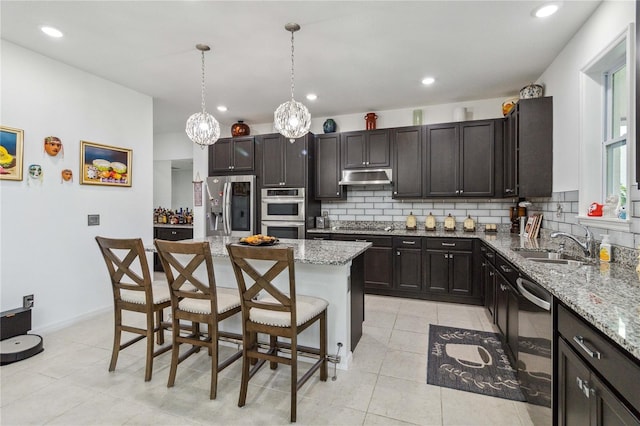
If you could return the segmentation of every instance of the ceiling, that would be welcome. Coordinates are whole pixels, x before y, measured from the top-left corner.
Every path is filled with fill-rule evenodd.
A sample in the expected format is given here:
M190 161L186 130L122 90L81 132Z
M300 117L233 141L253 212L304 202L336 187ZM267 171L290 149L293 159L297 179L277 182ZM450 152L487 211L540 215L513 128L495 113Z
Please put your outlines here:
M209 44L212 49L206 56L206 92L207 108L225 128L241 118L248 123L267 123L273 120L273 111L290 97L290 34L283 27L288 22L297 22L303 28L295 34L295 98L307 105L313 118L379 110L405 108L480 99L513 96L523 86L537 79L596 8L601 1L564 1L556 15L543 19L534 18L531 13L542 1L248 1L4 1L0 3L0 32L3 39L153 97L154 133L181 132L189 115L200 110L201 56L194 46L198 43ZM63 38L51 39L38 30L41 25L52 25L65 33ZM421 79L431 75L437 80L432 86L422 86ZM319 96L315 101L307 101L304 96L311 91ZM216 111L217 105L227 105L228 112Z

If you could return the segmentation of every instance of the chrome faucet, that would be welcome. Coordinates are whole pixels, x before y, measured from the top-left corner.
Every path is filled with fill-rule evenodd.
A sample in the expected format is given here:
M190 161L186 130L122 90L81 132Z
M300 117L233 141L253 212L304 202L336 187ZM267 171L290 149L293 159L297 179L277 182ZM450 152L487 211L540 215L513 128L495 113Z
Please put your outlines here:
M585 242L582 242L576 237L571 234L557 231L550 234L550 238L565 237L573 241L581 247L586 257L591 258L595 256L594 243L594 237L592 232L585 226L580 225L586 232L586 238ZM563 247L562 243L560 247Z

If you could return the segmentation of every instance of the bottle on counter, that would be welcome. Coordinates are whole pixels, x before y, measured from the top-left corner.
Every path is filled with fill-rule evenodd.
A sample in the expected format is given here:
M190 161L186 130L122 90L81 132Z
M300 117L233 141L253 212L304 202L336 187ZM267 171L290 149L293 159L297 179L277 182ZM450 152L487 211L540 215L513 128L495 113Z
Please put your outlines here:
M609 235L605 234L603 235L602 236L602 241L600 245L599 254L599 258L601 262L609 262L612 260L611 251L611 245L609 241Z

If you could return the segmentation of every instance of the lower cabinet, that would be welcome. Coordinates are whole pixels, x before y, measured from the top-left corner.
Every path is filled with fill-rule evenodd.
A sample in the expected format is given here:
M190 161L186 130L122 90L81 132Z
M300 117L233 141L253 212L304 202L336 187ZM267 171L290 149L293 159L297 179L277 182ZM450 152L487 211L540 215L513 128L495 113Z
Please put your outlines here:
M193 239L193 229L184 227L185 228L177 227L168 227L154 226L154 239L158 239L172 241L176 241L188 239ZM163 271L162 265L158 255L154 252L154 271Z
M473 241L469 239L451 238L427 238L424 257L425 273L425 290L432 299L445 301L481 304L479 286L479 280L474 280L473 273Z
M394 259L394 289L401 291L407 291L417 293L421 292L423 285L422 262L422 238L418 237L394 237L394 248L395 254Z
M391 295L389 291L393 289L393 244L392 237L388 236L373 236L346 234L332 234L332 240L371 242L373 245L365 252L364 261L364 284L365 292L374 294Z
M558 397L557 422L559 426L587 425L591 426L610 425L640 425L640 381L640 366L592 327L568 309L558 304L556 310L558 328L557 351L557 378L555 384Z
M520 272L501 256L497 256L495 270L495 315L494 320L503 338L510 356L515 361L518 355L518 335L519 331L518 314L519 305L518 298L518 292L516 289L516 281Z
M480 270L481 290L484 305L490 318L495 322L496 294L496 272L494 264L495 255L495 251L484 244L480 244L480 258L481 266Z

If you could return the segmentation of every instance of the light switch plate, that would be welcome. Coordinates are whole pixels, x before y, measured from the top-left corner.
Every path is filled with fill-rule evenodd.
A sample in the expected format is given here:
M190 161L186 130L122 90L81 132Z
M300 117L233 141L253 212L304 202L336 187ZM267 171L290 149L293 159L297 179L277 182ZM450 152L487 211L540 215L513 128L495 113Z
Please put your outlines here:
M89 214L88 217L88 226L95 226L100 224L100 215L98 214Z

